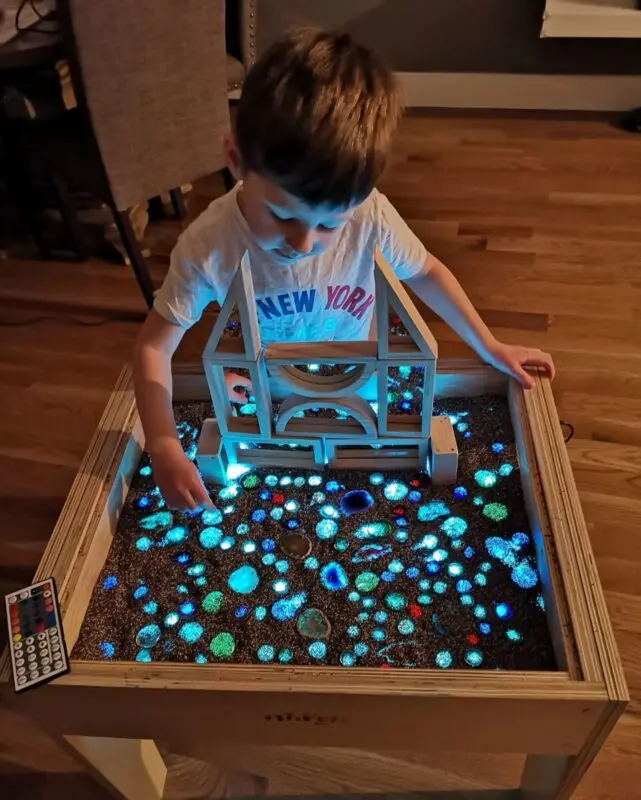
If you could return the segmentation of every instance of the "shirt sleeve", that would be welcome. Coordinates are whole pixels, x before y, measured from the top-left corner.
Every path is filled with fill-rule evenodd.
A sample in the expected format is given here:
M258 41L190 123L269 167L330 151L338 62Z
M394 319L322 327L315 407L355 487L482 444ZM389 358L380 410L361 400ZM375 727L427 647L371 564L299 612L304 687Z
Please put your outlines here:
M194 325L201 317L204 310L209 304L217 300L215 289L208 279L204 264L190 253L184 242L179 240L171 255L170 268L161 289L155 295L154 308L161 316L171 323L187 329Z
M407 280L417 276L422 272L429 252L384 194L378 193L378 208L379 240L381 251L395 273L400 280Z

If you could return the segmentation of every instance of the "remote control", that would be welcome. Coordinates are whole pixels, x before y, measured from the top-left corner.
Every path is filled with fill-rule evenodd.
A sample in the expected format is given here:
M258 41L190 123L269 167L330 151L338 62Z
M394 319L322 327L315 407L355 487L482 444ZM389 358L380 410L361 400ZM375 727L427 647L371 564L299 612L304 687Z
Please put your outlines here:
M49 681L69 671L68 659L59 612L55 581L51 578L5 596L15 691L20 692L41 683Z

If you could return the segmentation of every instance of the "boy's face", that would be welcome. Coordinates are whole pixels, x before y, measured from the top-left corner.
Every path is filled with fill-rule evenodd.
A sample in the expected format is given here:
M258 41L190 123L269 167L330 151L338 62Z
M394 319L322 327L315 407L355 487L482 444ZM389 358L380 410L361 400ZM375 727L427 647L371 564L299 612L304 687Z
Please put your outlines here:
M237 196L241 210L259 247L280 263L292 264L301 259L319 254L325 251L352 214L358 203L346 209L327 206L312 207L282 189L276 184L253 172L243 174L239 166L239 157L232 143L228 150L231 170L235 177L243 181L242 189Z

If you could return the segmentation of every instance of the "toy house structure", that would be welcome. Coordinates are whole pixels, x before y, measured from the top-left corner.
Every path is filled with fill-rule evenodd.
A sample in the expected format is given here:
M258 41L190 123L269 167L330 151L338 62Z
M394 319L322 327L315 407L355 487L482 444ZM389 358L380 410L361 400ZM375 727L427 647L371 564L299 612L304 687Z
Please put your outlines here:
M428 470L434 483L445 484L456 481L458 452L450 418L432 415L437 355L437 343L400 281L377 249L375 257L375 300L376 340L366 341L308 342L261 344L252 279L247 256L242 259L203 353L203 364L216 417L203 424L196 460L206 482L225 484L229 464L317 469L332 468L383 470L405 469ZM403 369L412 371L415 381L414 396L420 406L408 414L392 414L388 400L389 379ZM254 396L250 415L240 415L229 398L225 383L225 370L249 372ZM401 321L408 335L392 335L389 323L390 309ZM240 336L230 337L223 335L235 311L240 322ZM336 411L334 417L304 415L309 409ZM273 387L277 386L283 399L275 411Z

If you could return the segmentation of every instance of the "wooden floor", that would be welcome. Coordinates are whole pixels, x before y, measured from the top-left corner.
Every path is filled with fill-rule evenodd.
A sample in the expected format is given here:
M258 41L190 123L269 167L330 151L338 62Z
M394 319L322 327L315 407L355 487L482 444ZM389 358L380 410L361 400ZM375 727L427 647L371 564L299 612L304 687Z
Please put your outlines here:
M406 118L392 167L381 187L432 251L450 265L486 319L505 340L551 349L559 369L554 388L561 418L576 427L569 450L632 697L631 706L575 795L582 800L640 798L641 790L641 137L617 131L605 122L466 117ZM144 310L128 268L103 262L85 264L0 261L0 321L14 325L0 329L0 589L4 593L30 580L119 370L128 357ZM61 775L29 780L23 794L12 788L10 797L41 798L103 797L100 791L74 787L83 778L65 773L77 768L39 733L8 713L0 713L0 771L38 769ZM390 774L410 774L419 789L438 776L450 787L478 788L490 762L431 757L409 765L386 753ZM269 794L319 793L320 771L299 774L271 762L254 764L254 771L271 778ZM148 230L154 276L160 281L181 224L170 220L155 224ZM217 178L201 182L189 199L192 217L220 190ZM432 327L446 355L459 355L465 350L453 334L437 321ZM188 790L189 775L169 797L220 797L220 787ZM181 355L197 358L207 322L188 336ZM356 791L348 769L333 783L335 794ZM391 781L371 790L392 791Z

